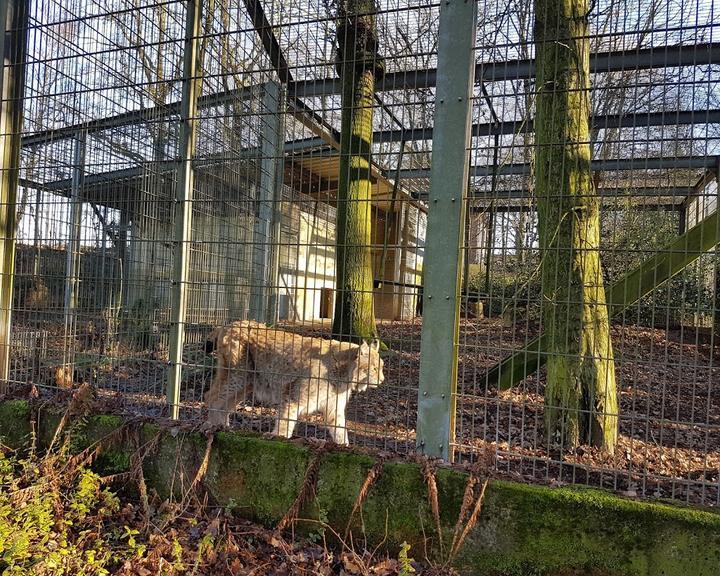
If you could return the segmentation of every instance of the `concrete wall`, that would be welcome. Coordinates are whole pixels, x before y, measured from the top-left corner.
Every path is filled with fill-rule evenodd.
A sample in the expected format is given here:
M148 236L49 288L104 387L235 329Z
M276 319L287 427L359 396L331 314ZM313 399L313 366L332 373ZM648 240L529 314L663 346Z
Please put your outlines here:
M280 301L280 319L299 321L320 319L322 288L335 289L335 209L326 203L314 201L309 197L286 188L284 196L281 238L279 303Z
M717 179L712 179L706 186L702 192L701 192L688 203L686 210L687 224L688 229L694 226L708 216L716 211L718 206L718 183Z
M252 267L252 243L254 216L251 211L254 185L248 180L245 186L223 186L214 179L200 173L197 177L193 215L188 302L188 322L216 324L229 319L248 317L250 275ZM132 214L125 282L127 295L125 300L127 309L138 314L151 311L155 322L167 322L169 318L173 244L172 239L174 234L169 202L155 198L150 189L136 191L137 200Z

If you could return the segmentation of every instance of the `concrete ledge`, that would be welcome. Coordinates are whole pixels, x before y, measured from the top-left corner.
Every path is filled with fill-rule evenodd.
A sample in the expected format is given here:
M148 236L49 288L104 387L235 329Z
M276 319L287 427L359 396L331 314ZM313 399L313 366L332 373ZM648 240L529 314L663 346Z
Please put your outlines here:
M626 576L717 576L720 572L720 513L681 506L625 500L603 491L580 488L551 489L496 480L489 485L478 525L469 535L454 563L460 571L470 574L533 576L609 575ZM238 432L218 432L215 437L204 485L215 502L239 515L273 527L295 501L313 456L312 448L302 443L273 440ZM95 464L102 473L116 473L129 468L131 456L140 445L150 449L143 466L147 484L162 495L181 494L191 483L207 447L207 439L199 434L147 424L129 426L120 434L111 434L124 424L118 416L90 416L70 432L73 448L81 449L104 437L108 444ZM383 542L392 554L404 540L413 545L412 556L439 558L438 541L420 466L413 462L388 461L361 508L350 523L355 543L365 538L369 546ZM338 449L321 454L314 499L305 508L300 517L318 520L344 535L356 496L375 460L370 456ZM31 409L24 400L0 403L0 440L7 446L22 448L29 441L31 417L36 417L39 445L47 445L60 418L56 411ZM437 474L443 536L447 549L460 508L467 475L451 469L440 469ZM323 532L322 523L298 522L298 530Z

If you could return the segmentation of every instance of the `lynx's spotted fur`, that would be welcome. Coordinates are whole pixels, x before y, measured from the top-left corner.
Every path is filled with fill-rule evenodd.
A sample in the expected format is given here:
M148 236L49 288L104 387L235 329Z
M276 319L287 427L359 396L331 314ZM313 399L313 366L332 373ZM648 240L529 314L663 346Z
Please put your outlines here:
M384 381L383 361L379 356L379 342L356 344L298 335L251 321L239 321L215 329L210 335L205 349L216 354L218 364L215 377L204 399L210 412L208 422L212 425L228 425L230 415L239 400L280 406L274 434L290 438L299 416L321 412L336 444L348 445L345 417L346 406L352 392L379 385Z

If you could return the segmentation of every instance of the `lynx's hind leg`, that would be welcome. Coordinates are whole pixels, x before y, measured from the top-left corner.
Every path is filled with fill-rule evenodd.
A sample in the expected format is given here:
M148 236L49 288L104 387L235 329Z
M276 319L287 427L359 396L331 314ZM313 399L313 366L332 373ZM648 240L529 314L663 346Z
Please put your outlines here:
M246 389L246 382L247 378L244 370L238 371L232 371L226 368L219 370L217 375L211 387L206 394L205 399L208 410L208 423L211 425L217 425L228 426L230 415L234 410L237 403L244 400Z
M216 374L211 385L204 398L208 409L208 424L228 426L230 414L238 402L244 400L247 393L248 383L252 381L250 374L254 368L248 344L246 338L237 322L228 326L216 328L209 336L206 350L211 348L217 358L217 365Z

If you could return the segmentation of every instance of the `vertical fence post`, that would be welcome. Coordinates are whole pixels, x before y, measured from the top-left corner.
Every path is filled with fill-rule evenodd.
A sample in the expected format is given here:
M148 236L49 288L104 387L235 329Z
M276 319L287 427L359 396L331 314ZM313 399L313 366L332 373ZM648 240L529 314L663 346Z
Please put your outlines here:
M464 196L468 184L471 101L474 79L474 51L476 4L475 0L444 0L440 6L436 102L433 137L432 166L424 268L424 292L417 430L417 449L430 456L451 459L454 434L461 268L461 249L464 226Z
M713 326L712 330L713 334L711 340L714 338L714 347L716 355L720 355L720 243L715 244L714 279L714 303ZM716 202L715 210L720 212L720 159L715 171L716 191L715 204ZM716 238L720 236L720 229L716 233ZM720 219L717 224L720 228Z
M269 291L267 309L265 321L270 324L277 323L279 308L280 272L280 252L284 174L285 163L284 152L285 119L284 114L286 103L286 94L281 87L277 85L277 100L275 106L276 116L272 118L275 140L268 143L268 147L272 152L274 160L270 169L270 174L274 177L272 203L272 214L270 226L270 238L271 246L269 270Z
M192 228L192 210L194 175L192 163L195 151L197 102L200 85L198 74L198 45L200 33L201 0L187 0L183 61L182 98L181 97L178 173L174 206L174 246L170 337L169 354L169 369L166 395L172 420L179 417L179 402L186 319L187 295Z
M0 44L2 68L0 75L0 293L0 395L6 391L9 374L11 321L15 255L16 201L18 178L19 174L27 35L28 0L0 0L0 28L5 36Z
M64 310L66 342L70 342L75 328L77 303L77 297L80 269L80 251L82 216L82 206L81 191L84 183L86 146L86 132L81 132L76 139L73 157L73 165L71 183L70 208L68 226L68 239L66 251L65 287L64 298Z
M270 81L264 84L263 91L260 143L261 156L260 167L260 180L258 184L258 209L255 219L253 239L253 262L250 309L250 315L255 320L272 322L274 301L272 294L278 284L273 280L274 273L274 255L277 248L274 244L274 223L276 219L278 195L281 199L282 190L278 186L278 172L282 173L282 145L284 138L282 133L281 108L282 92L280 87L276 82Z

